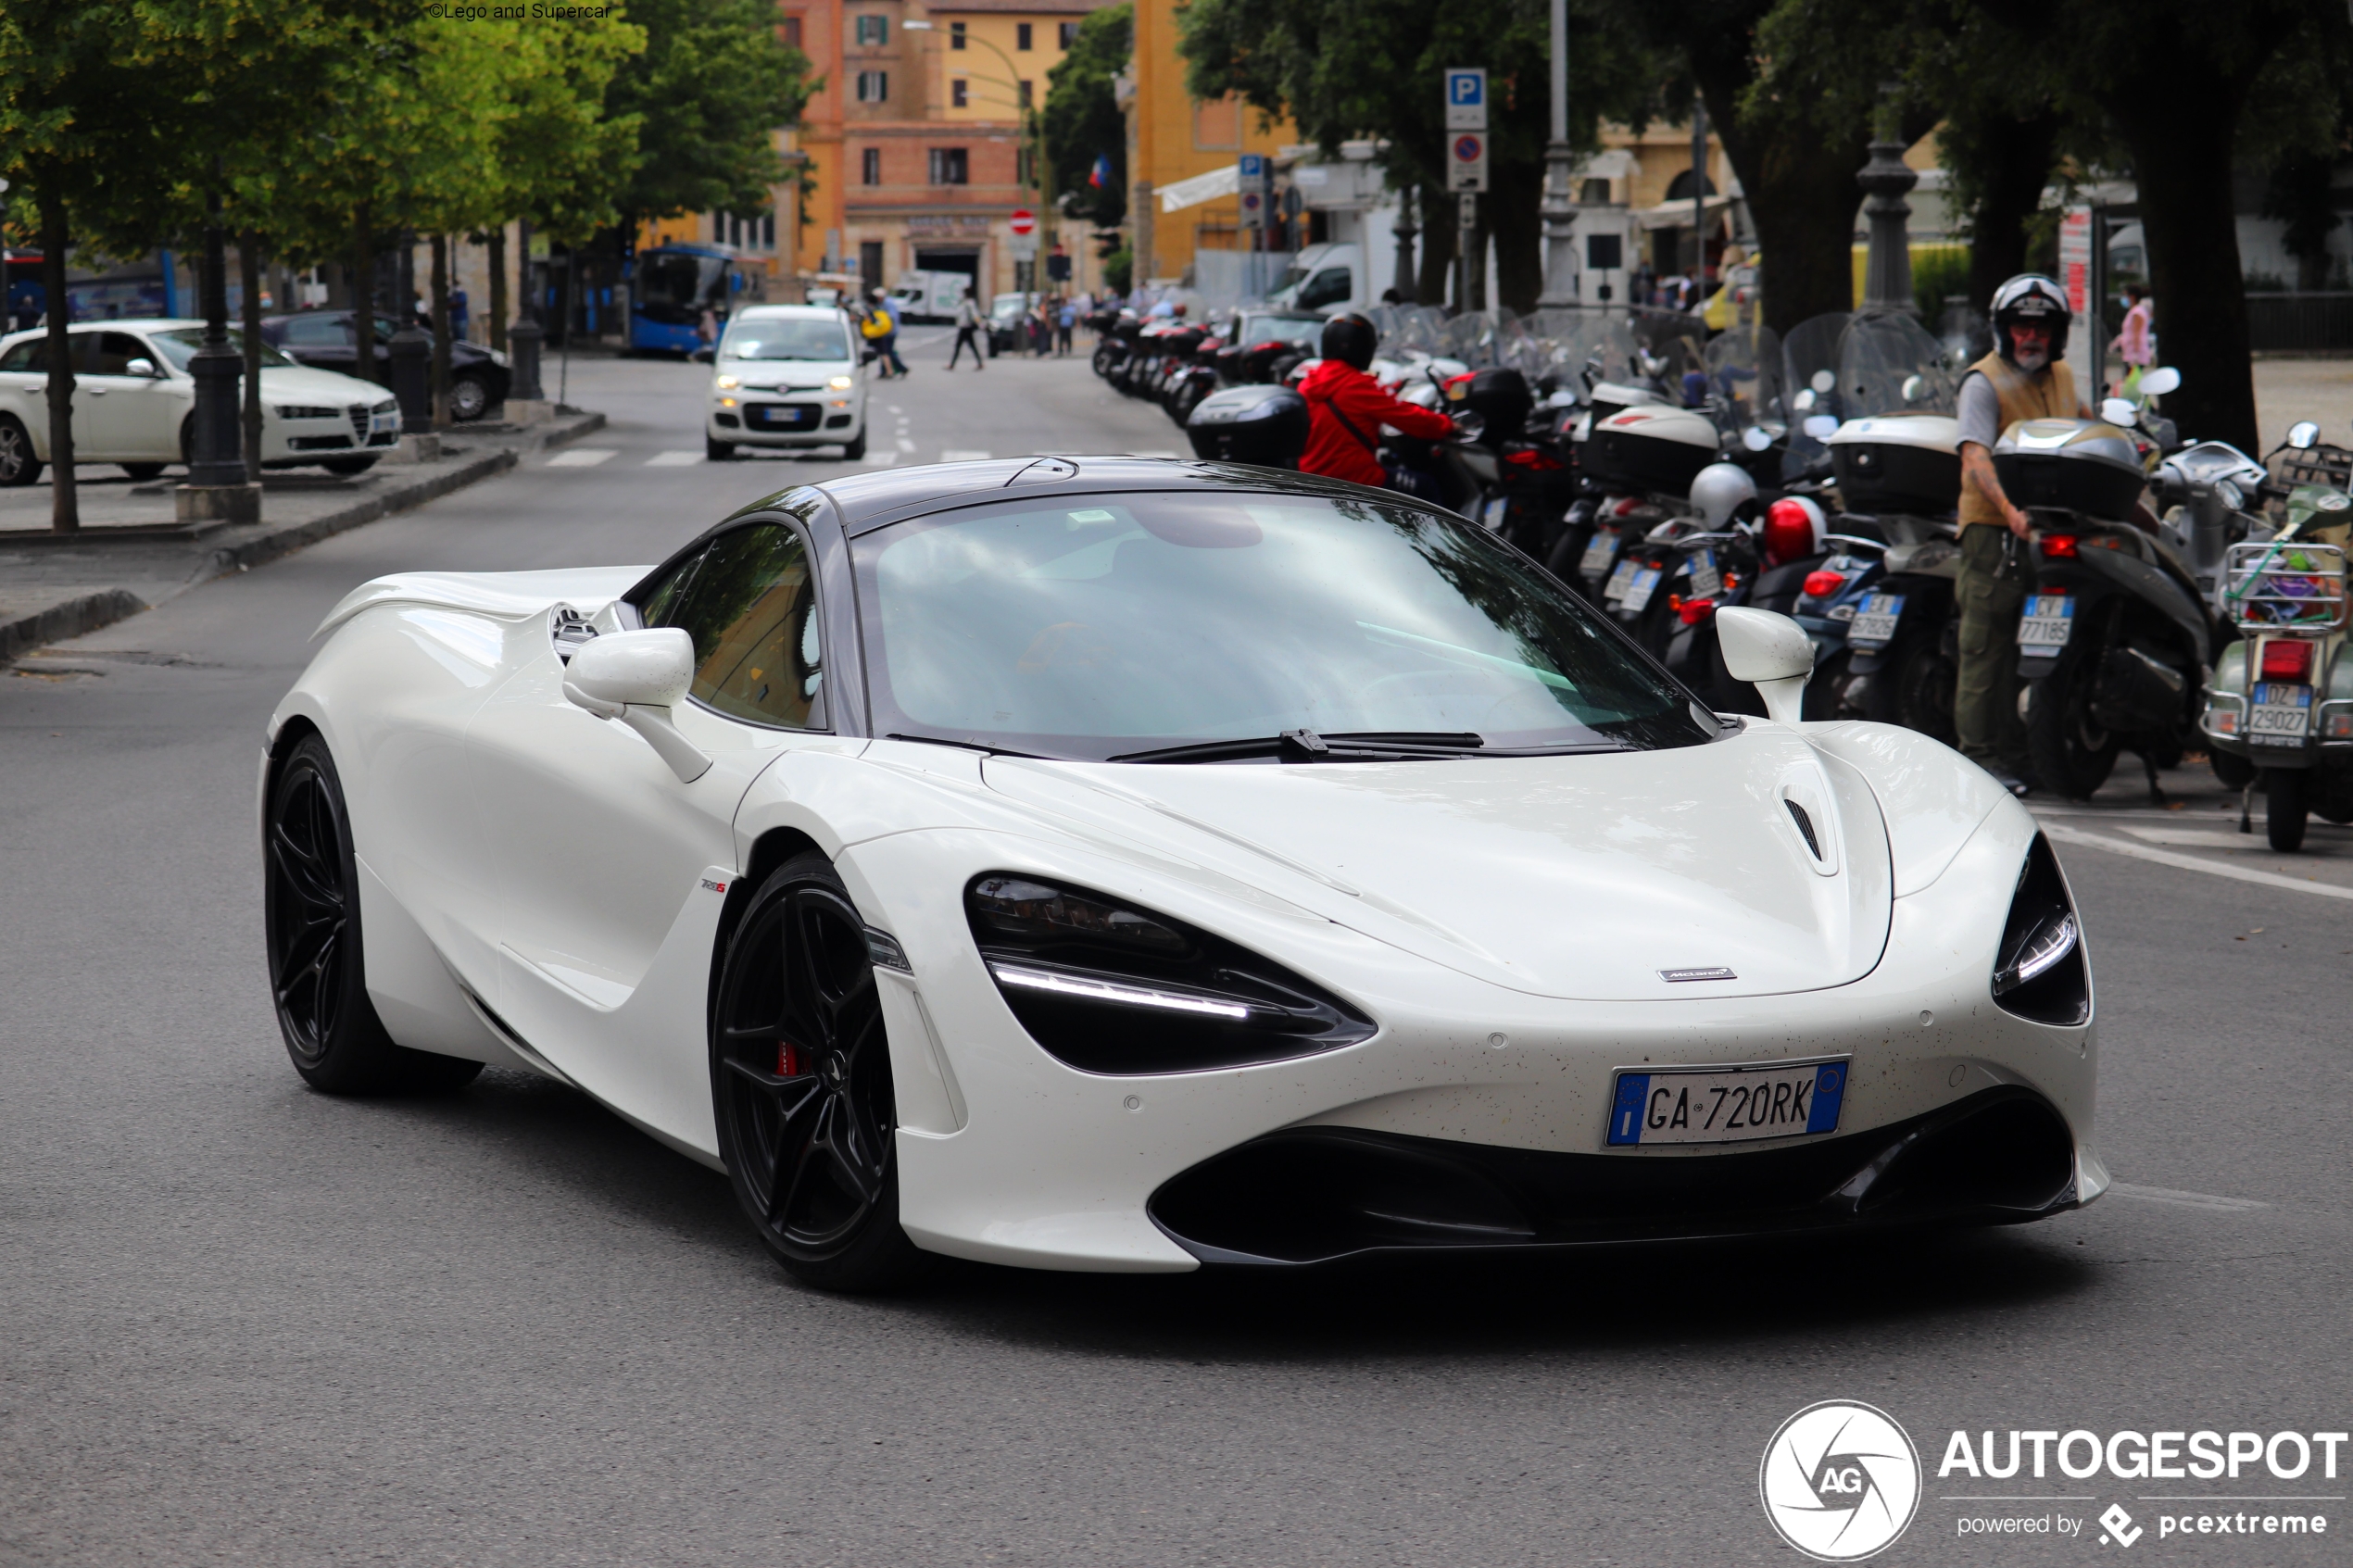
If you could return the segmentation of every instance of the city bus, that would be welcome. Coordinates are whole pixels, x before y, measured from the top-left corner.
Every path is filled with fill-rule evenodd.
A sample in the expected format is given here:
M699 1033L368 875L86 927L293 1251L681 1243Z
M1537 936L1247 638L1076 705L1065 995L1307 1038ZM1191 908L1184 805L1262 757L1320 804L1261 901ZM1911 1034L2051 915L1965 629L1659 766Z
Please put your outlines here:
M691 354L705 345L697 331L706 309L714 314L722 327L750 282L745 269L733 249L718 245L676 243L638 250L632 265L629 345L633 351Z

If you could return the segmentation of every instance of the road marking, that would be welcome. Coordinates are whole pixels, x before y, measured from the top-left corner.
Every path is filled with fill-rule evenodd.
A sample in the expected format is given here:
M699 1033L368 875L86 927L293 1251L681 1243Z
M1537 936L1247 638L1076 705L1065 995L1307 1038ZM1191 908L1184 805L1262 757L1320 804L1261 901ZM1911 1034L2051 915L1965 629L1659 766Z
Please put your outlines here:
M2274 873L2209 861L2148 846L2082 832L2044 819L2043 831L2053 840L2263 886L2353 900L2353 888L2311 881L2300 881Z
M887 408L888 412L894 415L901 414L902 410L901 407L897 405L887 405Z
M964 449L942 449L940 460L946 463L987 460L991 458L991 453L985 450Z
M572 448L561 452L551 458L546 467L589 467L598 465L617 456L617 449L598 448Z
M901 452L912 453L916 450L915 443L907 437L901 436L897 438L896 444Z
M2264 1208L2270 1205L2260 1201L2115 1182L2107 1190L2110 1195L2150 1201L2226 1211L2238 1211Z
M2259 841L2256 837L2240 835L2233 830L2221 829L2145 827L2120 824L2121 831L2141 841L2161 845L2227 849L2251 847Z
M688 450L667 450L656 454L646 461L645 467L674 467L694 466L706 460L703 453Z
M895 453L879 453L871 455L862 460L862 466L883 468L895 465L899 455Z

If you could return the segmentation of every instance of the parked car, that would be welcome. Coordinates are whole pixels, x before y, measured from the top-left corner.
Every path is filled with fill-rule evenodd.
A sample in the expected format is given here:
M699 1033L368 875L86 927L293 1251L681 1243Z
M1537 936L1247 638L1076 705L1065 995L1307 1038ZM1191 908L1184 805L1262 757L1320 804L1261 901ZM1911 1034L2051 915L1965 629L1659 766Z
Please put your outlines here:
M862 460L866 453L866 384L857 373L865 358L848 315L839 309L811 306L751 306L736 311L717 348L713 376L707 397L707 456L712 460L733 459L740 445L783 449L840 444L847 460Z
M991 355L1021 351L1023 346L1020 338L1025 318L1038 296L1034 294L1014 292L993 295L987 326L988 341Z
M204 323L195 320L111 320L70 328L75 376L72 431L76 460L119 464L135 480L150 479L189 456L195 386L187 367L203 340ZM262 348L262 466L274 469L315 464L344 475L364 471L398 441L400 422L396 403L379 386L329 370L303 367L266 345ZM42 329L0 336L0 485L33 484L50 459L47 332Z
M264 340L299 363L347 374L357 374L357 339L353 310L321 309L263 319ZM459 422L477 420L508 397L511 364L507 355L459 339L451 344L450 417ZM381 385L390 386L389 339L400 329L389 318L376 318L373 370L370 378Z

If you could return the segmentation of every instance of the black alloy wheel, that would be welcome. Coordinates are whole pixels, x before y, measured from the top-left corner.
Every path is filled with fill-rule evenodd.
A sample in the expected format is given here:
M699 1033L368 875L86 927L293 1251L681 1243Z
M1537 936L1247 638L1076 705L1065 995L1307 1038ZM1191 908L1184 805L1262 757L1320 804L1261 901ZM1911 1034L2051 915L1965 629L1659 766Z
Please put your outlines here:
M366 993L356 864L345 797L325 741L314 734L299 743L280 765L271 789L265 828L265 919L270 972L276 1015L294 1066L313 1087L331 1093L435 1092L459 1088L480 1073L483 1063L402 1047L390 1038Z
M448 395L449 416L453 421L467 422L481 420L491 406L492 398L488 382L480 374L458 374L451 378Z
M759 888L729 943L714 1022L711 1073L720 1149L741 1205L767 1248L792 1275L809 1285L839 1291L875 1291L904 1284L926 1262L899 1227L894 1104L887 1039L863 921L824 856L808 852L784 864Z
M31 437L25 427L13 417L0 415L0 487L19 487L37 483L44 465L36 456Z
M2309 809L2308 794L2309 771L2301 769L2272 768L2265 770L2266 834L2270 847L2280 853L2298 852L2305 839Z

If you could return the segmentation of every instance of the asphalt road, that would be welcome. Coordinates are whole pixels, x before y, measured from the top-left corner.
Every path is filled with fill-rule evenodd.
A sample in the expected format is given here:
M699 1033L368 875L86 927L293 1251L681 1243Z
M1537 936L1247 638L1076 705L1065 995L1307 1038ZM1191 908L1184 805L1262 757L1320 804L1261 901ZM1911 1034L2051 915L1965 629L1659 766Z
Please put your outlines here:
M696 367L583 360L570 395L613 417L586 446L182 597L0 678L0 1562L54 1564L1697 1564L1799 1562L1769 1531L1757 1499L1758 1459L1778 1425L1814 1400L1860 1398L1902 1421L1931 1467L1918 1517L1884 1562L2042 1563L2117 1552L2089 1520L2115 1502L2137 1518L2133 1561L2343 1563L2353 1522L2342 1477L2194 1482L1936 1477L1952 1431L2342 1431L2353 1426L2347 966L2353 929L2344 834L2298 861L2243 849L2210 787L2173 814L2145 808L2136 780L2064 825L2172 859L2061 843L2091 935L2105 1030L2099 1140L2124 1189L2084 1212L2029 1229L1875 1244L1660 1248L1522 1267L1263 1277L1088 1278L958 1266L901 1299L831 1299L786 1280L736 1220L726 1185L562 1087L499 1072L446 1101L338 1101L306 1091L285 1062L265 994L253 797L259 729L336 597L382 571L651 561L732 507L836 464L699 462ZM1177 447L1164 416L1101 392L1080 361L940 373L946 345L914 333L912 379L876 387L876 456ZM2328 1537L2160 1537L2152 1496L2320 1497L2211 1507L2327 1515ZM1964 1517L2056 1517L2053 1535L1960 1537Z

